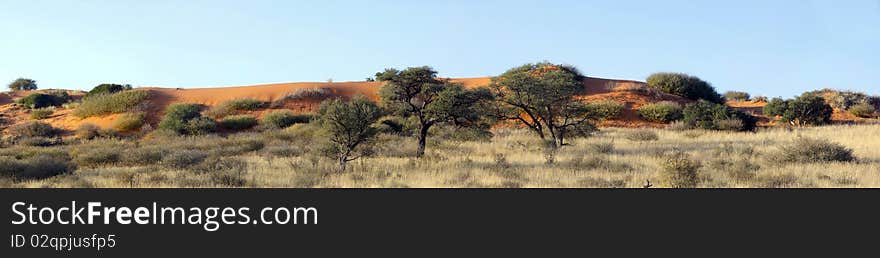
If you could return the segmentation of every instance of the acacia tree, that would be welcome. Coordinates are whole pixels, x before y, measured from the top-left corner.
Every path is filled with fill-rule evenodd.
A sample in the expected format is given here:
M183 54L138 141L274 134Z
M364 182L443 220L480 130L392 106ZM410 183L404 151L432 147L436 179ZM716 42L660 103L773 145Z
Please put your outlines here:
M443 123L464 127L486 126L483 119L486 109L481 104L492 97L488 89L467 89L461 84L451 82L436 77L437 72L428 66L408 68L402 71L391 68L376 74L376 80L386 83L379 91L383 106L395 114L404 117L415 117L418 121L418 147L417 156L420 157L424 155L429 130L432 126Z
M14 91L31 90L35 90L37 89L37 85L35 80L24 78L19 78L14 81L8 85L9 89Z
M496 115L501 119L518 121L536 133L541 139L547 140L548 136L553 147L565 145L565 137L575 137L588 135L596 130L592 122L595 118L590 110L589 106L574 98L585 90L582 80L584 77L575 69L571 67L544 62L535 64L528 64L512 69L493 79L490 88L500 105L496 105Z
M347 163L369 154L364 147L374 138L378 131L378 129L372 125L383 115L383 111L373 102L362 96L358 96L349 101L344 101L340 99L329 100L322 103L319 109L320 124L324 130L328 133L329 143L324 150L325 154L336 159L339 163L341 170L344 171Z

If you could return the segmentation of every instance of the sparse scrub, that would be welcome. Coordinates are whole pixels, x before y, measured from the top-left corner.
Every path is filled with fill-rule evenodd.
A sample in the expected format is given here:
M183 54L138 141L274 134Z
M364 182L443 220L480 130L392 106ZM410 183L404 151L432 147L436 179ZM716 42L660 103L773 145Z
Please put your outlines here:
M309 89L299 89L292 92L286 94L282 97L272 102L272 107L279 107L283 106L285 102L290 101L294 102L303 101L321 102L334 96L331 91L327 89L319 88L311 88Z
M856 160L852 150L841 145L824 139L800 138L789 144L783 145L775 158L777 162L786 163L801 163L824 162L850 162Z
M81 118L121 113L142 108L142 104L150 97L150 92L145 90L132 90L109 94L100 94L83 99L82 103L74 110L73 115Z
M667 123L678 120L682 118L682 107L678 103L667 101L649 104L648 104L639 108L638 113L641 117L648 121L654 122Z
M655 141L659 140L659 138L658 134L652 131L648 130L636 130L626 134L625 138L631 141Z
M661 164L662 171L661 172L662 181L669 187L674 188L696 188L698 184L698 173L701 166L699 162L694 160L688 155L682 152L676 152L664 158L663 162Z
M46 107L44 108L40 108L32 110L31 111L30 116L32 119L39 120L50 118L54 113L56 108L52 107Z
M37 121L32 121L14 125L8 128L9 134L15 137L51 137L56 136L59 132L59 130L46 123Z
M691 128L697 128L709 130L748 131L752 131L756 128L757 119L750 115L733 109L725 105L712 103L705 101L699 101L699 102L691 104L684 108L683 113L683 121Z
M146 114L142 112L130 112L122 115L113 123L113 128L121 132L129 132L139 130L145 124Z
M95 124L87 123L82 123L75 131L75 135L77 139L86 140L90 140L99 137L101 133L101 128Z
M206 152L197 150L176 150L178 151L173 151L164 156L160 163L164 166L168 168L175 169L184 169L196 165L200 163L208 157L208 155Z

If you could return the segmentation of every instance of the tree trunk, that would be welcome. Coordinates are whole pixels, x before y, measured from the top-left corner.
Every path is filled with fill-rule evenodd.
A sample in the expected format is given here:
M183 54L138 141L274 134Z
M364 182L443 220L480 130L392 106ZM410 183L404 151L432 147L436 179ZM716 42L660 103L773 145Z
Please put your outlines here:
M418 146L417 157L421 157L424 155L426 146L426 140L428 132L428 130L430 127L430 125L422 125L420 129L418 142Z
M347 158L344 156L339 158L340 171L343 172L345 172L347 164Z

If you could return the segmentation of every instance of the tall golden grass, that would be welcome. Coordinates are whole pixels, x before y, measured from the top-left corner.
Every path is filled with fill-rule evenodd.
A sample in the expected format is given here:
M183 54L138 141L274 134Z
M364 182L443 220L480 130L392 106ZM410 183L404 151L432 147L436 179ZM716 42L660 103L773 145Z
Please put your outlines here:
M388 188L392 187L433 188L489 187L556 188L666 187L661 172L664 160L670 152L683 153L700 164L697 188L775 188L786 187L825 188L848 187L880 187L880 125L838 125L803 129L771 128L748 133L691 130L637 129L606 128L589 138L579 139L554 151L544 149L540 141L528 131L521 129L498 129L490 142L432 141L424 158L414 158L415 140L404 137L383 135L376 148L376 155L352 162L346 172L337 171L336 163L320 156L312 148L315 137L287 135L280 131L220 138L216 136L142 140L136 144L128 140L100 140L59 148L76 156L85 149L110 146L134 152L142 148L189 148L222 158L206 158L201 164L191 168L164 166L159 161L154 165L105 165L96 167L80 166L74 173L40 180L2 180L0 186L11 187L264 187ZM851 149L858 160L853 162L799 163L780 164L771 158L784 145L795 141L799 137L826 139ZM658 140L645 141L631 135L649 132L657 134ZM254 146L238 150L242 145ZM218 160L234 160L222 164Z

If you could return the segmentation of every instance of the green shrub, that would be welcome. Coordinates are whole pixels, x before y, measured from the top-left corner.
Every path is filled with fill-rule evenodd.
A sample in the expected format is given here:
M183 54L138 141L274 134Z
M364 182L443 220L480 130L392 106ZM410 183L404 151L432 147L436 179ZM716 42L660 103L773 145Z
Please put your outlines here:
M56 108L52 107L47 107L45 108L40 108L32 110L31 109L30 117L33 119L40 120L45 119L51 117L54 113Z
M767 116L773 118L771 117L783 116L788 108L788 102L780 98L774 98L768 102L762 109L762 113Z
M206 112L206 116L217 119L236 114L242 111L251 111L259 109L265 106L265 103L261 101L253 99L237 99L233 100L230 100L220 104L220 105L214 107Z
M113 114L122 113L136 109L140 107L142 103L148 99L150 95L150 91L140 90L134 90L130 91L125 91L112 94L100 94L84 99L80 105L74 110L73 115L81 118Z
M127 84L126 85L112 84L100 84L92 89L86 94L85 94L84 98L88 98L99 95L107 95L132 89L132 86Z
M865 118L873 118L875 115L876 109L873 105L866 103L862 103L853 106L848 110L850 113L858 117Z
M724 98L728 100L739 101L749 101L751 98L750 94L746 92L734 91L728 91L723 94Z
M852 150L841 145L824 139L800 138L792 143L782 146L779 152L775 158L778 162L785 163L800 163L823 162L850 162L856 160Z
M182 103L176 103L167 107L165 114L158 126L160 129L164 129L180 133L186 133L188 121L201 117L200 112L201 108L198 104Z
M46 123L37 121L32 121L11 126L7 129L12 136L21 137L51 137L56 136L60 131Z
M652 131L648 130L638 130L627 133L625 136L625 138L631 141L655 141L659 140L659 138L658 134Z
M701 165L698 161L693 160L685 153L681 152L677 152L666 157L661 164L662 169L660 174L664 183L669 187L674 188L696 188L698 184L699 172Z
M24 78L19 78L9 84L8 88L13 91L31 90L35 90L38 88L35 80Z
M638 110L638 114L647 121L656 122L666 123L678 120L682 118L682 107L677 103L669 101L664 101L662 102L654 103L643 106Z
M129 112L120 116L114 123L113 128L121 132L127 132L139 130L145 123L146 114L142 112Z
M299 89L292 92L287 93L282 97L272 102L272 107L278 107L282 106L287 101L313 101L318 102L329 98L333 96L331 91L327 89L319 88L312 88L310 89Z
M735 110L725 105L712 103L705 101L700 101L684 108L683 113L683 122L692 128L697 128L711 130L750 131L755 129L757 121L755 117L740 111Z
M75 132L75 136L79 139L84 140L90 140L98 137L101 133L101 128L95 124L87 123L83 123L77 128Z
M601 120L613 119L618 118L621 114L624 108L624 104L620 102L611 100L604 100L600 101L591 102L587 103L587 108L590 110L590 114L594 117Z
M847 110L856 105L863 103L868 102L869 96L863 93L858 92L846 91L840 91L828 89L823 90L811 92L809 94L818 96L823 97L827 104L834 108L841 110Z
M56 107L61 106L69 101L69 97L66 92L58 91L60 92L56 94L52 94L34 93L29 95L23 98L18 100L18 103L34 109L50 107Z
M175 151L168 154L161 160L161 164L167 168L178 169L182 169L190 167L196 165L200 163L208 157L207 153L203 151L193 150L178 150L180 151Z
M217 123L212 119L205 117L200 117L190 120L186 123L184 132L190 135L205 135L210 134L216 132L217 128Z
M268 128L273 128L277 129L284 128L288 127L294 124L303 123L307 123L311 120L311 116L305 115L297 115L292 112L288 111L275 111L264 115L261 121L262 125Z
M237 131L244 130L252 128L258 124L257 119L252 115L235 115L231 116L224 117L219 123L220 127L229 130Z
M664 92L694 100L704 100L715 103L724 103L723 97L715 91L715 89L708 83L696 77L681 73L657 73L647 77L647 82L648 86L658 89Z
M787 108L782 117L784 121L788 121L795 125L801 126L812 125L821 125L830 123L833 110L831 106L825 102L824 98L811 94L805 94L788 102Z
M261 150L266 146L263 140L255 138L253 139L246 139L236 139L228 141L224 141L220 142L217 146L213 146L212 150L212 154L219 156L232 156L244 154Z

